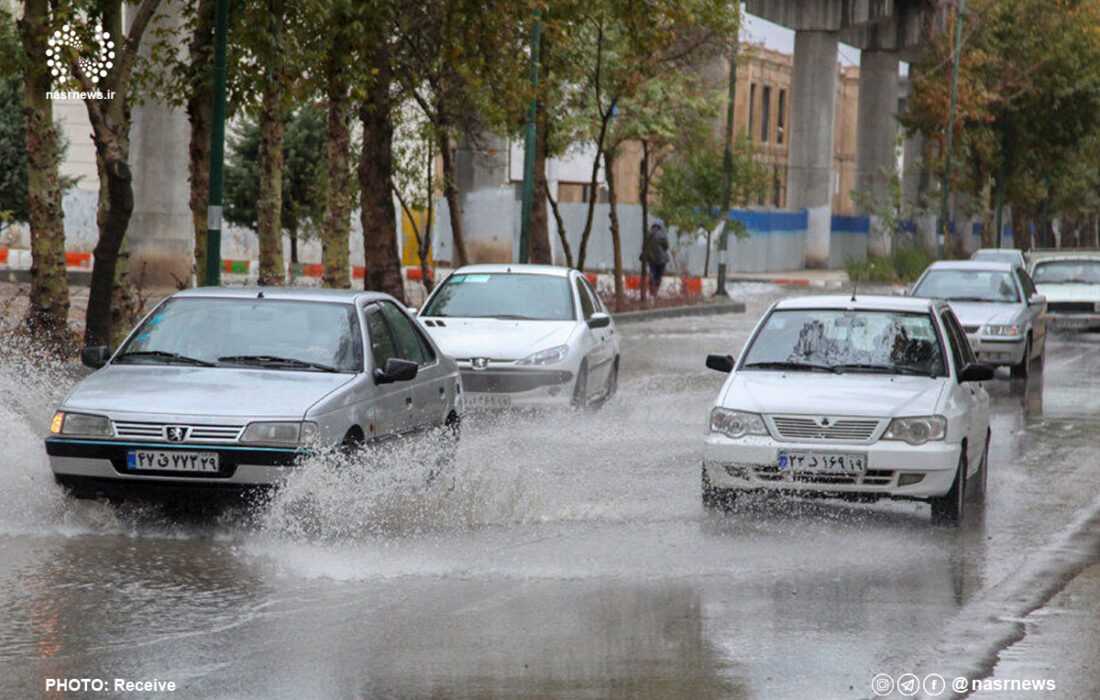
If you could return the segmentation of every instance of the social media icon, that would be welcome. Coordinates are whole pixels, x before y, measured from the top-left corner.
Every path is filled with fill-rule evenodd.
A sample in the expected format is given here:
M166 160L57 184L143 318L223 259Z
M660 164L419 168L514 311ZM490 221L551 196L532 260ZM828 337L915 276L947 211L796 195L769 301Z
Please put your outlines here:
M871 685L873 693L878 696L882 696L889 695L894 690L894 680L889 674L879 673L872 678Z
M946 681L941 675L933 673L925 676L922 685L924 693L930 696L940 696L946 689Z
M958 693L963 693L969 690L969 682L967 678L963 677L956 677L952 682L952 689Z
M898 693L905 697L914 697L921 689L921 680L911 673L907 673L898 677L896 684Z

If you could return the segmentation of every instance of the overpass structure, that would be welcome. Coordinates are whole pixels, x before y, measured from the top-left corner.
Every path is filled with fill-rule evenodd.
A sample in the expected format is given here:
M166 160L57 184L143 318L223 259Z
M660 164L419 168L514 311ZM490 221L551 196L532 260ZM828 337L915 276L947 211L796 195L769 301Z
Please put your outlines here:
M795 31L790 120L787 203L790 207L806 209L809 215L804 258L807 268L822 268L828 266L830 246L832 168L837 72L838 44L842 42L861 49L857 113L856 188L875 201L888 195L888 183L881 173L895 169L896 114L899 96L899 62L912 60L929 28L942 19L942 0L746 0L747 12ZM872 215L867 253L882 255L889 251L889 239L876 225Z

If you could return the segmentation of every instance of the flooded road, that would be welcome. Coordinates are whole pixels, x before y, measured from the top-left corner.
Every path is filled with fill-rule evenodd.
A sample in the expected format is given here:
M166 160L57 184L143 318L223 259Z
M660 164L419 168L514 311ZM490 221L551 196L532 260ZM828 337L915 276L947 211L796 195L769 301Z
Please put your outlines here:
M466 422L454 488L424 487L407 465L418 461L416 452L373 456L358 470L321 463L304 468L272 501L207 517L173 514L149 506L70 501L53 485L41 441L54 404L72 380L70 370L17 361L9 351L0 365L0 425L6 442L0 467L0 698L45 697L51 677L174 682L177 696L211 698L340 698L442 695L475 696L766 698L867 697L876 672L905 673L952 634L956 616L1028 562L1041 558L1072 522L1097 508L1100 480L1095 454L1100 426L1100 335L1049 338L1045 373L1024 382L1001 375L989 387L994 400L988 497L959 531L930 526L928 505L749 498L731 514L705 513L699 502L699 455L705 416L724 376L702 367L707 352L737 353L760 314L783 291L764 286L735 286L733 294L748 303L748 313L624 325L620 394L596 416L528 415Z

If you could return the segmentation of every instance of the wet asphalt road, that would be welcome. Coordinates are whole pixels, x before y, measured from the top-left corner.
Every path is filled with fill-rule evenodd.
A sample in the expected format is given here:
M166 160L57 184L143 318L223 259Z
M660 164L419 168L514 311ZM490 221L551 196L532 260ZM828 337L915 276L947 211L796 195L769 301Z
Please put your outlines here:
M128 693L118 697L323 698L450 696L818 698L869 697L871 677L880 671L898 675L952 634L954 617L1043 550L1071 521L1094 506L1100 485L1096 451L1100 429L1100 335L1051 337L1044 375L1025 381L994 380L989 490L985 507L973 507L960 531L931 527L927 504L750 499L731 514L707 514L699 503L699 449L706 412L724 377L702 367L705 353L738 351L764 307L781 293L770 286L740 286L733 293L748 301L749 313L624 325L621 392L615 401L596 416L539 415L467 422L454 490L423 488L408 467L417 454L384 454L359 470L316 465L303 470L272 502L210 515L169 513L144 505L70 501L51 484L41 442L62 371L0 364L0 424L9 444L0 459L0 635L0 698L79 697L46 692L50 677L173 681L179 689L173 694Z

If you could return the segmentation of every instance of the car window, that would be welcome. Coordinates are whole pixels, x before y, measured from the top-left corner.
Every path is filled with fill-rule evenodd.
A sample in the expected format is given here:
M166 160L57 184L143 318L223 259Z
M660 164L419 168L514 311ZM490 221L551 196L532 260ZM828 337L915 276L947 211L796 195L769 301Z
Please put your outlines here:
M393 333L397 351L401 358L415 362L421 366L429 363L435 359L434 354L412 321L391 302L381 301L380 307Z
M592 299L588 292L582 286L581 278L579 276L575 281L576 290L581 307L584 321L590 319L595 311L595 307Z
M1025 297L1028 298L1037 293L1037 290L1029 275L1021 269L1017 269L1016 272L1017 277L1024 292Z
M451 275L432 296L421 315L431 317L492 318L526 320L572 320L576 317L572 290L567 276L554 274L509 273L465 273Z
M950 340L952 354L957 372L967 365L976 362L970 343L952 311L948 310L942 313L941 318Z
M398 357L396 345L392 335L380 309L373 307L367 310L367 327L370 340L372 357L376 368L383 368L388 359Z
M602 313L607 313L606 307L604 305L598 294L591 284L588 279L584 277L580 277L582 285L592 297L596 311Z
M930 314L882 310L793 309L773 311L752 341L742 365L743 369L793 369L836 368L853 371L908 373L912 372L942 376L946 370L941 345Z
M1020 300L1017 288L1012 276L1008 271L998 270L943 269L932 269L927 272L913 291L913 296L960 301L997 302L1018 303Z
M1054 260L1040 262L1036 264L1032 274L1033 281L1038 284L1100 284L1100 260L1077 259L1075 260Z

